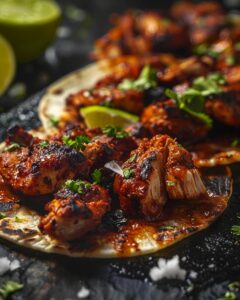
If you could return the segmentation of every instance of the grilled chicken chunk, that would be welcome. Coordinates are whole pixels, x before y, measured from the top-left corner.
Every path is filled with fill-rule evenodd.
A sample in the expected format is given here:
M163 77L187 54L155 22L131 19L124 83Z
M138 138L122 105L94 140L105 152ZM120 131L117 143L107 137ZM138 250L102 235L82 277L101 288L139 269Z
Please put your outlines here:
M175 62L168 67L162 72L158 72L157 76L160 84L171 86L189 80L198 76L206 75L207 73L213 69L214 65L214 60L210 57L196 57L192 56Z
M83 90L75 94L70 95L66 100L69 107L74 107L78 112L80 108L87 106L96 105L109 105L112 107L124 110L133 113L137 114L141 112L143 108L144 103L143 102L143 92L131 89L126 91L121 90L115 87L106 87L102 88L96 88L91 91L89 90Z
M110 137L104 134L105 135L100 135L95 137L91 142L87 144L85 149L83 152L84 155L88 160L92 170L103 167L105 163L114 160L122 162L127 159L131 151L137 147L137 143L133 137L127 136L119 138L115 137Z
M131 215L136 215L139 211L148 219L157 219L161 216L162 210L169 196L170 199L196 199L207 191L197 170L194 166L190 154L167 135L158 135L150 140L144 139L137 149L132 152L130 157L122 166L124 176L116 175L114 183L114 191L118 194L121 208L127 213Z
M165 100L167 101L157 102L152 104L145 108L141 116L141 122L144 127L150 132L151 136L158 134L167 134L172 137L176 137L180 142L185 143L192 143L202 139L207 136L209 129L205 124L197 119L186 114L177 107L174 100Z
M73 178L78 174L86 175L88 172L88 164L82 153L79 152L65 145L63 145L57 142L47 142L33 137L22 129L17 127L16 127L10 131L7 140L7 146L4 151L0 155L0 173L8 184L14 189L27 195L41 195L51 193L57 190L67 178Z
M93 56L96 59L121 57L120 56L129 54L140 55L147 55L151 53L172 50L176 50L184 48L189 44L188 37L184 31L184 27L170 20L156 12L138 12L130 11L116 18L115 19L115 27L109 31L106 35L96 41Z
M215 40L218 34L225 24L225 18L223 9L219 3L215 2L211 2L193 3L185 1L177 3L172 7L170 12L172 16L176 21L184 24L188 27L189 35L191 43L195 45L197 44L209 42Z
M39 229L60 239L68 241L78 239L85 235L88 232L94 230L101 221L102 217L110 208L110 198L106 189L95 184L90 184L87 182L78 180L73 183L79 188L74 191L68 187L64 187L55 194L55 198L44 207L48 211L47 215L42 217L40 222Z
M168 195L170 199L188 199L186 200L196 199L202 194L206 193L206 189L203 183L198 170L194 166L191 154L180 145L171 139L168 139L167 143L168 155L167 161L165 167L165 173L166 187Z

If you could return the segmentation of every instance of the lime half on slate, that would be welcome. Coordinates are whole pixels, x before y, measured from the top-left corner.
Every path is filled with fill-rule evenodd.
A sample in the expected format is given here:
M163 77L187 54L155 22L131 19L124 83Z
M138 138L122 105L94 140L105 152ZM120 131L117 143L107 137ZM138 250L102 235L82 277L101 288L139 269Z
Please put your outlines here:
M15 59L13 51L9 43L1 36L0 37L0 96L4 93L13 79L15 74Z
M15 52L17 60L21 62L29 61L40 55L46 48L53 39L55 35L60 19L61 14L59 6L53 0L0 0L0 32L11 44Z
M106 107L100 106L90 106L80 109L80 113L84 119L85 123L89 129L93 128L102 127L109 125L124 126L129 124L132 123L138 122L139 119L138 116L131 114L121 110Z

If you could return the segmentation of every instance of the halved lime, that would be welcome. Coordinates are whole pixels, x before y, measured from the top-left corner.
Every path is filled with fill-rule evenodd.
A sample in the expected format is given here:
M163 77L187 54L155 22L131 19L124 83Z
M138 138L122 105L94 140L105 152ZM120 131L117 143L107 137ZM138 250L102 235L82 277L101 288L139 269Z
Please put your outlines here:
M5 0L0 2L0 34L6 37L13 47L17 58L19 62L29 61L40 55L54 38L60 19L61 14L59 6L53 0Z
M3 94L13 79L15 74L15 67L16 67L15 63L15 59L13 51L9 43L1 36L0 37L0 96Z
M106 107L100 106L90 106L80 109L80 113L84 119L85 123L89 129L93 128L102 127L109 125L123 126L121 127L123 127L131 123L133 123L138 122L139 118L138 116L131 114L121 110Z

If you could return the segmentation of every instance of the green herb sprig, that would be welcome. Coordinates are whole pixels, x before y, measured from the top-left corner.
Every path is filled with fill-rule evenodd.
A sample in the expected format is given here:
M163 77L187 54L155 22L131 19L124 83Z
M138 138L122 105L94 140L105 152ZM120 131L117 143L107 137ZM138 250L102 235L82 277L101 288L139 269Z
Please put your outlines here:
M119 89L124 90L128 90L132 89L134 90L143 91L148 89L153 88L157 86L157 71L154 69L149 66L151 65L145 65L141 72L139 76L136 80L132 79L124 79L118 86Z
M20 148L21 148L21 145L18 143L14 142L4 148L4 151L7 152L11 152Z
M84 135L79 135L81 136L78 136L74 139L72 139L68 136L63 136L62 140L64 144L76 150L81 151L79 150L84 150L87 143L88 144L90 142L90 138L88 136Z
M5 299L15 292L20 290L24 287L23 284L17 283L19 282L12 281L8 281L6 282L1 286L0 291L0 295Z
M213 73L205 77L202 76L195 79L193 82L191 87L187 89L181 94L175 92L169 89L165 90L165 95L170 98L175 100L178 108L182 110L205 123L208 127L212 127L212 119L208 115L204 113L205 97L222 92L222 85L225 84L225 79L223 75L219 73Z
M125 130L124 131L122 127L118 126L110 125L108 125L104 127L103 126L102 131L103 133L110 137L114 137L120 139L124 138L125 137L129 136L129 135Z
M84 194L88 188L89 189L91 186L91 184L81 180L67 180L65 184L66 187L70 190L75 193L82 194Z
M100 169L95 169L91 175L92 178L94 183L96 184L100 184L101 183L102 173Z
M135 175L133 170L126 168L127 169L123 169L123 176L125 179L129 179L133 177L135 176L133 175Z

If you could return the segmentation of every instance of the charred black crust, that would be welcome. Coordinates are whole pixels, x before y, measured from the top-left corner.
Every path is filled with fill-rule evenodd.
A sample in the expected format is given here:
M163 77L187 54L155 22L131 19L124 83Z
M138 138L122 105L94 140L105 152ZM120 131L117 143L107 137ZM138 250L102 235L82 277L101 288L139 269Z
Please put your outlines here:
M79 215L84 219L89 219L92 215L92 213L90 209L85 205L80 206L76 203L75 199L71 198L69 202L69 205L71 209L73 215Z
M51 143L46 147L42 149L41 150L40 156L44 157L43 158L47 156L53 155L58 158L59 158L59 161L62 161L63 159L67 159L72 166L74 167L75 164L83 162L85 159L82 153L81 153L76 150L69 147L65 145L61 145L56 143Z
M155 153L152 153L149 157L145 158L142 163L140 169L141 167L141 171L140 176L141 174L142 179L147 179L150 174L152 168L152 164L151 166L152 161L156 160L157 158Z

